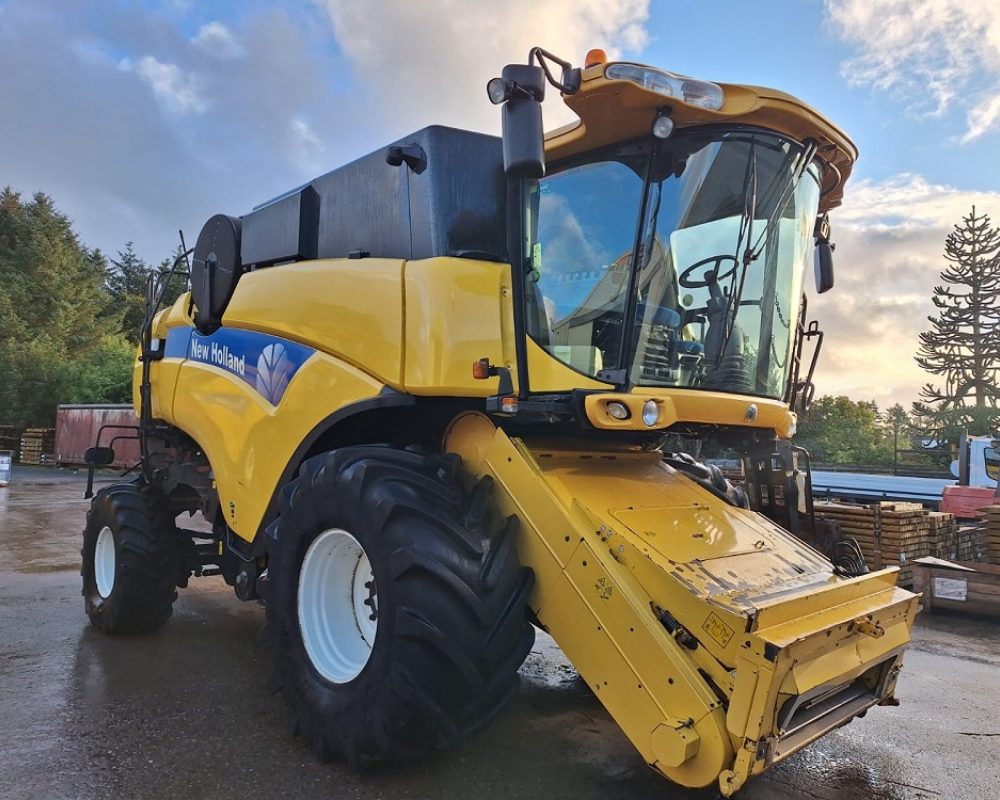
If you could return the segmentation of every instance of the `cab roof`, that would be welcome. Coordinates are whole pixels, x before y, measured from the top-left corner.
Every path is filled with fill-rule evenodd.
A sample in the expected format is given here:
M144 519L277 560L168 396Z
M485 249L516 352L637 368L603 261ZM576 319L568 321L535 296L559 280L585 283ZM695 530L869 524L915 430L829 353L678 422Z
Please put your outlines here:
M738 124L758 127L784 134L799 142L811 139L817 143L817 157L825 163L823 192L819 211L824 212L841 205L844 186L858 156L857 147L845 132L813 108L792 96L774 89L749 85L718 83L724 94L722 108L716 110L688 104L675 97L667 97L627 80L606 78L605 72L612 62L595 65L583 71L580 88L576 93L564 96L564 101L579 117L578 121L549 133L545 138L546 161L553 162L597 148L648 134L655 115L668 107L677 129L716 124Z

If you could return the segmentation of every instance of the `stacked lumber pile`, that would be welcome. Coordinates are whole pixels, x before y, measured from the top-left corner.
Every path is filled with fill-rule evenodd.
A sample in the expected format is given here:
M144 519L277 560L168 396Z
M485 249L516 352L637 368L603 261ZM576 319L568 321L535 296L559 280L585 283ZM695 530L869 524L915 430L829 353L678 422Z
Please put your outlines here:
M931 536L937 548L931 553L939 558L951 561L965 561L970 562L982 560L985 554L984 543L985 531L984 522L964 520L960 522L954 515L946 512L928 512Z
M27 428L22 435L20 442L20 463L29 465L50 464L55 463L55 428Z
M816 515L836 520L839 524L842 536L856 539L870 568L875 569L891 566L900 566L898 581L899 585L907 586L912 584L912 561L936 552L937 544L931 533L927 513L919 503L881 502L866 506L822 502L815 505Z
M953 560L957 559L959 526L955 514L947 512L927 512L928 531L932 546L931 555L942 559Z
M994 564L1000 564L1000 505L991 505L984 509L985 515L985 529L984 533L985 557L988 562Z
M959 561L978 562L984 561L987 555L986 548L986 535L987 531L985 520L971 521L966 520L961 523L957 530L954 550L955 554L951 560Z

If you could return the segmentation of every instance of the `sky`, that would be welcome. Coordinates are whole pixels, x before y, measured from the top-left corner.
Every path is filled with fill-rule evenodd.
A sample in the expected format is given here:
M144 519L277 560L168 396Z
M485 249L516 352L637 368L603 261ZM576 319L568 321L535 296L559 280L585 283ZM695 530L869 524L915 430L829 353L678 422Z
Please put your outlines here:
M196 2L192 0L0 0L0 181L27 195L44 190L73 221L84 243L113 255L130 240L143 258L156 264L176 247L180 228L192 242L206 219L219 211L240 216L256 204L419 128L436 123L498 133L499 113L485 98L484 84L507 63L522 62L535 44L579 63L590 48L706 79L777 87L803 99L850 132L862 154L841 207L832 214L838 286L826 295L810 297L810 310L828 334L816 378L818 393L909 405L928 378L913 362L918 333L928 327L932 287L939 282L944 238L973 205L1000 223L1000 4L991 0L780 0L752 4L736 0L507 0L502 5L474 0L322 0ZM572 118L553 91L545 103L546 126L554 127Z

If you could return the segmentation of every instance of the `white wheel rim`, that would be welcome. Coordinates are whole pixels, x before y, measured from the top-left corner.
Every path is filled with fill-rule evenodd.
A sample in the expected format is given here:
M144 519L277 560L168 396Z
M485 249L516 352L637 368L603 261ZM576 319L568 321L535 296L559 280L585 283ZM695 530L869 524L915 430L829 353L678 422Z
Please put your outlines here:
M321 533L309 546L301 566L298 589L298 618L303 644L313 666L325 679L338 684L347 683L359 675L369 660L377 631L377 594L370 562L365 550L351 534L342 529L330 529Z
M116 556L114 536L110 528L106 526L98 533L94 557L94 569L97 591L102 598L107 599L110 595L114 587L116 564Z

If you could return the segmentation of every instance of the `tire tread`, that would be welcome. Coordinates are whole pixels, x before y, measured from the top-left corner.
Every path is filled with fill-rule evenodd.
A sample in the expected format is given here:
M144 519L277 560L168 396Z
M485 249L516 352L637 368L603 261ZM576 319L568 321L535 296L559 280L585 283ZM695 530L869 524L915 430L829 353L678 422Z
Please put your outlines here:
M533 580L532 572L518 564L516 546L517 519L498 519L489 506L494 481L480 478L468 493L461 488L458 458L374 445L341 448L306 460L295 479L281 490L281 512L274 528L267 613L275 668L270 687L281 692L301 733L318 754L336 753L350 764L416 758L446 746L483 726L505 706L517 684L517 670L533 644L534 630L527 621L526 606ZM324 529L343 526L362 540L361 533L385 543L384 568L392 589L379 582L379 597L393 596L391 610L380 605L379 635L391 636L381 652L378 637L372 660L359 677L347 685L324 684L306 658L298 628L297 595L298 568L308 543ZM363 531L352 530L344 518L351 518ZM391 614L391 623L383 621L383 613Z

